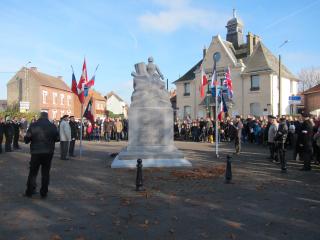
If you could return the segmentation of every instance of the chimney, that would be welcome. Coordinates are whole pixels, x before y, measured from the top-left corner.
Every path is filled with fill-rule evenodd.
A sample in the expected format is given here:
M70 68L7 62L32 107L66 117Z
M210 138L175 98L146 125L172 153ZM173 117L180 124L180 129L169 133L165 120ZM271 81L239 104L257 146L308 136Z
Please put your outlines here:
M254 35L253 39L253 43L255 47L260 41L260 37L258 35Z
M207 51L206 46L204 46L203 51L203 57L204 59Z
M254 45L253 44L253 36L251 32L248 32L247 39L247 53L249 57L251 54L252 54Z
M30 71L31 70L35 72L39 71L38 70L37 67L30 67Z

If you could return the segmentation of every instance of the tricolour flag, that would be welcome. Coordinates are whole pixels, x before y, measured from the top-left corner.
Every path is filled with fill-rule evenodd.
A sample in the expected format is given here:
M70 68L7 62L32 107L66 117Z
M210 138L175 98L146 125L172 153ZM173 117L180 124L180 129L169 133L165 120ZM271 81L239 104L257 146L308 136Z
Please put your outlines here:
M224 99L223 94L221 94L220 110L219 115L218 113L218 117L219 121L222 121L222 117L223 113L227 113L228 111L226 103Z
M225 75L224 85L227 87L228 93L229 98L232 98L233 96L233 88L232 83L230 69L228 65Z
M84 92L84 88L88 81L87 72L86 64L86 60L84 59L83 67L82 70L82 74L81 76L77 87L79 100L80 100L81 104L83 104L85 99Z
M208 83L208 80L204 70L203 63L201 66L201 80L200 91L200 95L202 99L205 95L205 87Z
M218 97L219 95L219 88L217 78L216 68L216 64L214 63L212 76L211 81L211 92L213 97L215 97L216 85L217 87Z
M90 88L91 87L95 84L95 75L97 70L99 66L99 63L96 68L93 76L90 81L89 80L86 84L86 87Z
M94 125L94 118L92 106L92 97L89 101L83 116L84 117L90 121L93 127Z
M78 96L77 85L76 77L75 76L74 72L72 72L72 87L71 88L72 92Z

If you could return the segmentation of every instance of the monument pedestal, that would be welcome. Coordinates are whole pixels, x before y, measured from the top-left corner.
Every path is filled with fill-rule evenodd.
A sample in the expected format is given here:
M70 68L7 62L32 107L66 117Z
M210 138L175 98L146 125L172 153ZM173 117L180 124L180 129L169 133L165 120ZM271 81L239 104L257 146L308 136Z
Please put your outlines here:
M137 159L142 159L143 167L188 167L192 166L190 162L185 159L182 153L174 146L173 135L173 110L171 106L169 93L165 90L163 82L159 79L159 75L147 72L147 69L144 63L139 63L135 65L136 72L131 74L134 76L134 91L132 95L132 100L128 114L129 130L128 136L129 138L127 147L121 151L111 164L111 168L135 168L137 163Z

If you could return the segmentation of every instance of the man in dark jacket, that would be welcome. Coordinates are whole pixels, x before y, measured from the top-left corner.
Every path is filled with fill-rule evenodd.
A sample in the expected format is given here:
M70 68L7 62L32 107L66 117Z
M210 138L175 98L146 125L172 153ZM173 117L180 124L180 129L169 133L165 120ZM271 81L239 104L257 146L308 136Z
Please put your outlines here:
M21 124L17 117L14 117L12 124L14 129L13 142L13 149L20 149L19 144L19 140Z
M2 144L4 132L4 121L2 117L0 117L0 153L2 153Z
M71 157L75 157L74 152L75 142L77 138L78 125L77 124L75 121L75 120L74 116L70 116L70 120L69 123L71 130L71 139L69 147L69 156Z
M285 147L288 134L288 127L286 123L286 119L284 118L280 118L280 121L277 132L276 131L275 141L276 147L278 154L278 158L280 158L281 167L281 171L282 173L286 173L287 171L287 166L285 157L286 145Z
M14 131L13 122L12 124L11 118L10 116L6 116L6 121L4 125L4 133L6 138L5 145L5 152L12 152L12 148L11 147L13 139Z
M27 188L25 192L25 196L31 197L35 190L36 186L36 181L37 175L41 165L41 186L40 193L42 198L45 198L47 196L49 181L49 174L51 166L52 157L53 157L55 146L55 142L59 140L59 134L57 129L55 125L51 123L48 119L48 113L42 111L39 120L31 124L28 130L24 139L26 144L31 142L30 146L30 150L31 156L29 174L27 182Z
M311 169L312 146L313 129L313 125L311 121L310 120L310 115L306 113L302 114L304 120L301 126L301 130L299 136L299 146L301 147L302 153L302 157L304 164L303 169L302 167L301 171L310 171Z

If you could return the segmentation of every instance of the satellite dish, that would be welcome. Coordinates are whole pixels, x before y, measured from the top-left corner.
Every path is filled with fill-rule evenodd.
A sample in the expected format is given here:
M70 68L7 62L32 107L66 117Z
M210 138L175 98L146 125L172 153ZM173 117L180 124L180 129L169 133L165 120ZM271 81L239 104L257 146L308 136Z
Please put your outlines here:
M220 60L221 56L220 52L215 52L213 55L213 59L216 63L217 62Z

